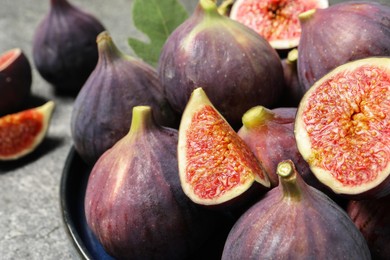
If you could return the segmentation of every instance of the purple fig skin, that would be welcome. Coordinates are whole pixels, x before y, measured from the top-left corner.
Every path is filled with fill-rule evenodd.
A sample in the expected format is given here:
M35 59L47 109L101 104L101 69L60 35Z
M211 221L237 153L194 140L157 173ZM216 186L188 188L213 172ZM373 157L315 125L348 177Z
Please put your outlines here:
M279 99L284 85L283 70L279 56L266 40L246 26L219 14L218 15L216 4L209 0L201 0L192 15L169 36L161 52L158 69L159 77L165 90L165 94L173 109L182 114L191 94L195 88L202 87L215 106L234 129L241 124L241 118L244 112L255 105L274 106Z
M320 191L306 184L296 171L292 161L282 161L278 167L278 173L280 177L279 185L267 193L265 197L243 214L235 224L229 234L223 251L222 260L249 259L370 259L370 252L364 238L344 210Z
M33 59L36 67L41 76L52 85L58 94L77 94L95 67L98 59L98 53L96 43L96 36L105 29L99 20L93 16L72 5L66 0L50 0L50 11L39 24L34 34L33 45Z
M96 67L78 94L74 103L71 120L71 132L73 141L75 148L79 154L87 164L93 165L97 160L107 149L111 147L120 139L127 134L132 118L132 107L140 105L147 105L152 107L154 116L158 124L170 127L178 127L179 116L175 114L163 95L163 91L155 69L150 66L141 60L131 57L120 52L117 48L108 32L104 31L98 37L99 60Z
M22 109L24 104L30 96L31 92L32 78L31 66L29 61L21 49L15 48L17 49L12 49L0 55L0 116L16 112L21 109Z
M336 67L350 61L373 56L390 56L390 25L389 21L390 13L390 6L383 4L372 2L357 2L350 1L333 5L325 9L312 10L300 15L300 20L302 29L302 33L298 49L298 75L300 83L307 91L316 81Z
M178 174L177 149L178 134L177 130L158 126L153 119L150 107L144 106L136 106L133 111L134 115L129 133L101 156L92 169L87 186L85 200L85 212L88 225L109 254L119 259L187 259L196 252L214 230L216 218L208 212L198 207L187 198L182 190Z
M292 49L288 54L286 58L282 59L282 64L283 68L286 87L283 92L279 103L281 107L298 107L299 103L303 96L306 91L301 85L299 81L297 67L297 59L298 53L297 49Z
M377 199L354 201L355 200L349 201L346 211L365 238L371 251L371 255L373 259L387 259L390 255L390 210L389 206L390 200L390 196Z

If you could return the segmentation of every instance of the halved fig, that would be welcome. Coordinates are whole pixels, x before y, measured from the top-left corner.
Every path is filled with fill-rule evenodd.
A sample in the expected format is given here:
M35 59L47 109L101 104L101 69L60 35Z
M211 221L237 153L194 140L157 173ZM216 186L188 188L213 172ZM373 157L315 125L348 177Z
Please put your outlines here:
M6 161L7 160L13 160L18 159L34 151L41 143L46 135L53 110L55 105L53 101L50 101L41 106L29 109L16 113L7 115L0 118L0 160Z
M9 50L0 55L0 116L15 112L20 109L30 94L32 81L31 67L29 62L23 51L19 48L16 48Z
M217 110L213 105L202 88L196 88L192 93L188 103L183 114L179 129L178 154L179 171L182 187L186 195L195 203L208 206L233 207L241 203L241 199L233 200L244 194L255 182L260 183L263 188L259 188L258 191L264 191L271 185L267 175L263 170L259 162L249 148Z
M312 9L321 8L327 8L329 4L327 0L273 0L237 0L233 5L230 14L230 18L246 25L256 31L267 40L274 49L290 49L298 46L301 33L301 28L298 16L301 13Z
M299 151L309 164L312 171L318 179L336 193L355 198L365 198L382 197L390 193L390 122L389 118L390 112L390 58L371 57L350 62L338 67L316 82L305 94L298 108L295 125L295 135Z

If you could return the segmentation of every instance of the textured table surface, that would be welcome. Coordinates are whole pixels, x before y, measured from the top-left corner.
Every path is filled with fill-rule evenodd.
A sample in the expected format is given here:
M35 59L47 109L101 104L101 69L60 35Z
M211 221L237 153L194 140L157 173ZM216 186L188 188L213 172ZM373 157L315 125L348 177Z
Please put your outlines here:
M47 137L41 146L32 155L13 163L0 163L0 259L81 259L66 231L61 214L59 190L62 172L66 157L72 144L70 133L70 118L74 98L57 96L53 91L52 87L39 76L32 62L32 40L35 28L48 10L50 0L1 0L0 11L0 53L15 47L21 48L29 59L33 69L33 79L32 92L34 97L47 100L54 100L57 105L52 120ZM129 54L133 53L127 43L127 39L130 35L142 37L133 26L131 18L131 0L116 0L112 1L98 0L89 1L77 0L71 0L72 3L95 15L105 26L120 49ZM182 0L187 10L192 11L198 0ZM390 0L379 0L386 3Z

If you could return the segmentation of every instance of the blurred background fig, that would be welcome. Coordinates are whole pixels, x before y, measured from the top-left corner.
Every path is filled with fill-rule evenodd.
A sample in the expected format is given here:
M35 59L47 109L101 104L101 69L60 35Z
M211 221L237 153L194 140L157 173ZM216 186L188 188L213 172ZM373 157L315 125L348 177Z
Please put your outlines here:
M151 106L135 106L130 129L127 134L101 156L92 169L87 186L85 198L85 212L88 225L109 254L118 259L205 259L195 257L201 252L204 245L215 231L217 226L217 219L214 213L198 207L185 196L181 187L178 172L177 151L178 133L176 129L168 128L159 126L153 118Z
M300 83L305 90L309 89L314 83L327 73L339 66L347 62L373 56L390 56L390 25L389 21L390 13L390 5L373 2L355 1L347 1L341 3L335 4L325 9L310 10L304 13L299 16L302 29L302 34L298 49L298 74Z
M5 52L0 55L0 117L10 113L14 113L24 108L24 104L30 96L31 92L32 78L32 72L30 63L28 59L20 48L15 48Z
M66 0L50 0L50 9L46 16L41 21L35 31L33 41L33 60L36 67L41 76L52 85L58 94L68 94L73 95L77 94L95 67L98 59L96 40L97 35L105 29L100 21L90 14L74 6Z
M86 163L92 164L109 148L125 135L127 134L132 116L132 107L139 105L147 105L152 107L155 120L161 125L173 127L178 127L179 117L173 111L163 95L163 91L155 69L150 66L141 60L124 54L118 49L107 31L104 31L98 35L97 40L99 55L99 59L96 67L77 96L74 103L71 119L71 135L76 150Z
M298 46L301 33L301 28L298 17L300 13L317 8L327 8L329 4L327 0L277 0L236 0L233 5L230 14L232 19L244 24L254 30L266 39L270 43L273 48L280 50L292 49Z
M225 16L219 14L215 2L211 0L200 0L193 14L169 36L161 52L158 67L158 74L164 88L165 94L172 107L179 113L183 112L193 90L198 87L202 87L216 108L235 129L241 124L241 118L245 111L254 106L259 105L270 107L274 106L280 97L284 84L283 70L279 56L264 38L248 27Z
M363 236L343 209L321 192L305 183L295 168L291 159L279 163L277 167L277 173L279 177L279 185L267 193L264 197L241 216L231 230L226 241L223 253L222 260L261 259L371 259L369 248Z

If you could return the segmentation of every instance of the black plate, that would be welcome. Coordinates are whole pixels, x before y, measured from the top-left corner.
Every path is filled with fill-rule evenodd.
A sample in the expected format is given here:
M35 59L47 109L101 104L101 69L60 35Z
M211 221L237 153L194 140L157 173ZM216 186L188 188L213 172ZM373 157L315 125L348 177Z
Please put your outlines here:
M91 169L84 163L73 147L70 150L66 160L61 179L60 194L61 203L63 218L68 232L77 249L85 259L100 259L104 260L113 258L108 255L104 250L101 244L97 240L87 225L84 212L84 202L85 192L89 175Z

